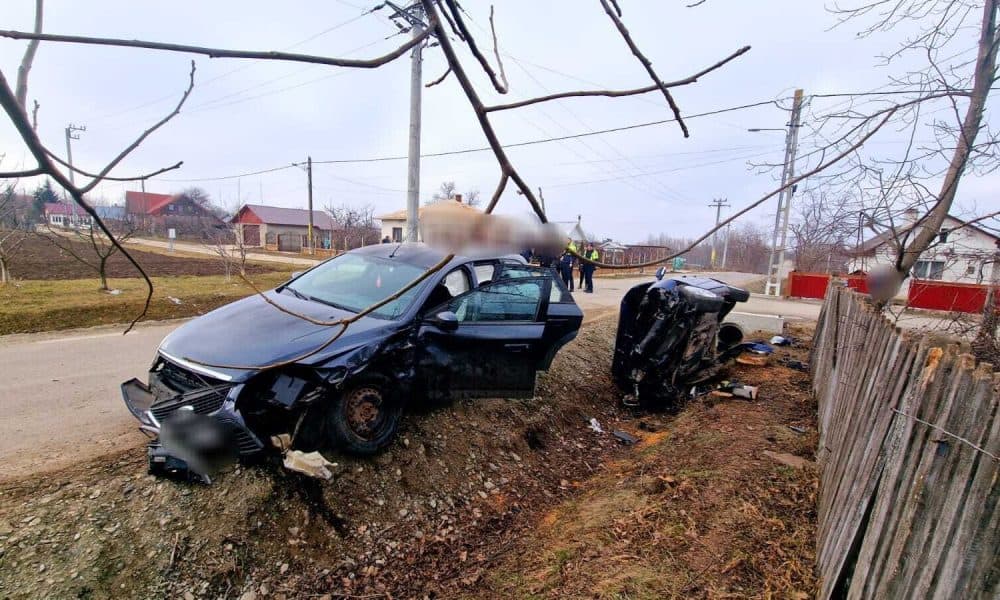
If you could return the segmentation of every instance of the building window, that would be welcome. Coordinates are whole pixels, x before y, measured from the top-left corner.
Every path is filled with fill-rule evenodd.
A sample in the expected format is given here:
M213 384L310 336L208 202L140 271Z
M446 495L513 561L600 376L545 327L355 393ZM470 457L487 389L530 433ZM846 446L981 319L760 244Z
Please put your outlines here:
M942 280L945 266L944 261L927 261L919 260L914 266L912 272L913 276L919 279Z
M969 263L966 270L966 275L969 276L975 276L977 273L977 269L975 264L973 263Z
M939 230L939 243L947 243L949 234L951 230L947 228L943 228Z
M392 242L403 242L403 227L392 227Z

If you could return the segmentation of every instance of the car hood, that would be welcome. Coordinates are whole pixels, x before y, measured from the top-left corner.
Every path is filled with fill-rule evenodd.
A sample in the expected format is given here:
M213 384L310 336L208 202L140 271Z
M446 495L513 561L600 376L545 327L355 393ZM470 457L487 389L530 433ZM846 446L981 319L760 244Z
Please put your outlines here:
M183 325L168 335L158 348L160 353L189 367L203 367L237 381L246 379L263 366L292 359L317 349L335 335L340 328L315 324L277 309L258 295L254 295L210 312ZM399 327L399 322L368 317L364 317L351 324L343 335L327 348L303 360L306 364L316 364L381 339ZM271 301L290 311L321 321L334 321L354 313L272 290L264 294Z

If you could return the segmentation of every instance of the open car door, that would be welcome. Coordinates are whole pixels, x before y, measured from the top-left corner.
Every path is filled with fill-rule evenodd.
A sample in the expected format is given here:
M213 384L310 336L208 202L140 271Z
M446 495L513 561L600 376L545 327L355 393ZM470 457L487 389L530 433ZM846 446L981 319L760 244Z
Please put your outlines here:
M492 281L456 297L429 312L418 333L419 363L430 396L458 398L483 397L530 397L534 395L536 371L540 368L548 349L543 340L552 282L550 277L533 277Z

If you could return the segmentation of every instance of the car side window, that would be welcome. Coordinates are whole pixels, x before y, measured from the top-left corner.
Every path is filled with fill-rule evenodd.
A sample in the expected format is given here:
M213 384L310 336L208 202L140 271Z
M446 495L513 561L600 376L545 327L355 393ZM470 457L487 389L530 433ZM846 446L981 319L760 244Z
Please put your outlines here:
M460 322L494 322L517 321L536 321L545 282L537 278L527 280L510 280L490 283L452 301L449 305L449 310L455 314Z
M546 277L550 279L552 283L550 288L549 303L571 302L572 298L570 294L556 274L553 269L517 264L505 263L502 268L499 279L512 279L532 277Z
M476 276L477 286L482 286L494 280L494 277L496 269L496 264L492 262L486 262L484 263L476 263L473 268Z

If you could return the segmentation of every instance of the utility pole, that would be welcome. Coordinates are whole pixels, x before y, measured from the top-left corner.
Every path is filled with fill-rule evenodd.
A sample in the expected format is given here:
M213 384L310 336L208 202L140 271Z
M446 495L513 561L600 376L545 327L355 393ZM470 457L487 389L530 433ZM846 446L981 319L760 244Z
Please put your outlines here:
M715 199L707 206L716 208L716 216L715 225L716 229L713 233L712 239L710 263L712 268L716 268L718 228L721 216L721 208L731 206L726 203L726 199L720 199Z
M765 295L781 296L781 269L784 263L785 249L787 242L787 231L791 206L791 201L794 191L794 187L782 189L778 196L778 204L775 217L775 223L772 239L772 244L769 260ZM794 179L795 159L798 135L800 124L803 89L796 89L794 95L790 121L786 133L785 153L781 181L782 188L790 181Z
M86 131L86 126L75 126L74 124L70 123L65 129L67 156L67 160L69 167L69 179L75 186L75 180L74 176L72 152L71 147L71 140L76 140L80 139L78 132Z
M312 166L312 160L310 155L307 159L308 200L308 243L310 255L315 255L314 234L313 209L313 189Z
M419 202L420 163L422 81L422 44L416 44L411 53L410 112L407 188L407 222L406 241L415 242L419 240ZM390 1L385 4L394 10L393 19L400 19L406 23L401 28L409 27L413 38L419 37L427 27L424 21L424 13L420 1L403 8Z

